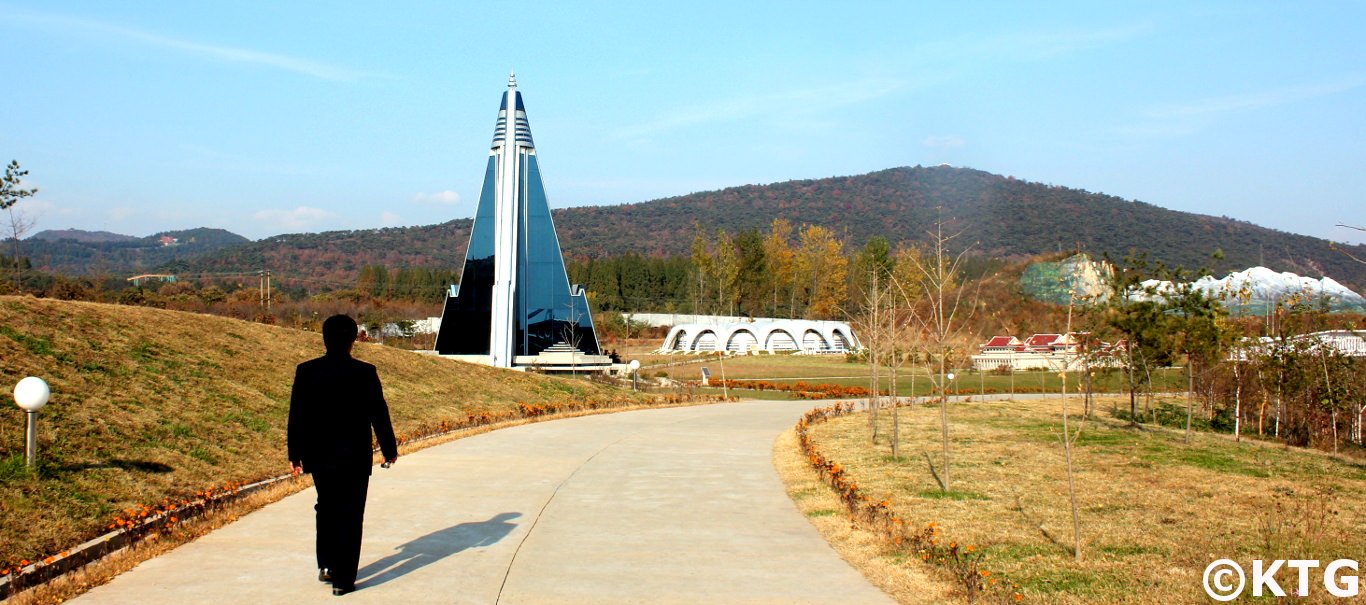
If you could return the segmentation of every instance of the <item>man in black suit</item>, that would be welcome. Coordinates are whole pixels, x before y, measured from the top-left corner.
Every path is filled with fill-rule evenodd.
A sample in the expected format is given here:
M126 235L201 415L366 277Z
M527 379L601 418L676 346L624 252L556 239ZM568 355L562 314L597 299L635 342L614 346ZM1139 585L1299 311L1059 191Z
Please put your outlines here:
M327 355L298 365L292 389L288 426L288 455L293 473L312 473L317 493L316 516L316 549L320 581L332 582L334 596L354 591L361 545L364 510L372 464L372 427L387 466L398 459L396 441L375 366L350 357L358 332L357 322L345 315L335 315L324 321L322 332Z

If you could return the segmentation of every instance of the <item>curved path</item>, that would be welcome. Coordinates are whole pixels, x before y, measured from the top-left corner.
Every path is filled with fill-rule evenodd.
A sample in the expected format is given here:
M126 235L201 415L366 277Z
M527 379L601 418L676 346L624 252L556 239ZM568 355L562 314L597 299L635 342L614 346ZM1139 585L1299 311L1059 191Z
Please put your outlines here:
M313 556L313 489L283 499L187 545L145 563L75 600L79 603L351 603L606 604L629 603L795 603L888 604L892 601L838 557L789 501L770 461L775 436L795 423L811 402L755 402L639 411L573 418L508 428L432 447L403 457L391 470L376 469L372 477L358 591L337 599L316 577Z

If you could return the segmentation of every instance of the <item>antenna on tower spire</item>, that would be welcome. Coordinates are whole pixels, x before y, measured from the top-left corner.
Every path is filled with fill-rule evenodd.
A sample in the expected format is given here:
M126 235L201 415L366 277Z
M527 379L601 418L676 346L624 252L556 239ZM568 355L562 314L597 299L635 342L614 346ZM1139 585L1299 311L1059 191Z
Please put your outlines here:
M515 88L516 84L515 71L510 72L509 79L509 88Z

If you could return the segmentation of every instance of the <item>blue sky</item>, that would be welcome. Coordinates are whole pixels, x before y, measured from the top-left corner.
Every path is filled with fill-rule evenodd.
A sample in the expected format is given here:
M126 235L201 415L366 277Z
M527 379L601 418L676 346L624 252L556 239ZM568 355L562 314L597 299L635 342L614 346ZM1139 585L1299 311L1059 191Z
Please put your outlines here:
M862 173L902 165L949 163L1342 241L1364 242L1366 234L1333 226L1366 222L1366 45L1360 38L1366 3L950 3L940 2L626 3L52 2L0 2L0 47L7 58L0 159L19 159L41 193L19 206L43 229L78 228L140 235L199 226L222 227L253 238L291 232L430 224L472 215L501 93L514 69L526 102L552 206L618 204L745 184Z

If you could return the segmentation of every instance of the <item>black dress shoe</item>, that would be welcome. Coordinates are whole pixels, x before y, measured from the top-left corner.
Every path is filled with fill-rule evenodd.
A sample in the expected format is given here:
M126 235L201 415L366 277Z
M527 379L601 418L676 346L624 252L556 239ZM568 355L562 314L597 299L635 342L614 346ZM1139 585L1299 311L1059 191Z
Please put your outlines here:
M334 586L331 593L335 596L341 596L354 591L355 589L355 585L343 587L344 586Z
M318 580L321 582L331 582L332 578L330 570L327 568L319 568Z

